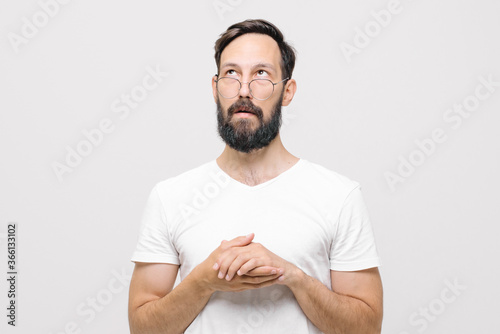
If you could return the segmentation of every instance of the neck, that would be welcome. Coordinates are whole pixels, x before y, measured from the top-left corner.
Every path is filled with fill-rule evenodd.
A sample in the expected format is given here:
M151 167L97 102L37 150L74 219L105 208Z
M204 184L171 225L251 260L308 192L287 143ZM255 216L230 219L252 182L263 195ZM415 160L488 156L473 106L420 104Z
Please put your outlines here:
M274 140L267 146L258 150L253 151L249 153L243 153L235 150L227 145L222 153L216 160L220 168L233 178L243 183L253 186L273 178L280 174L294 165L299 159L286 150L281 141L279 133Z

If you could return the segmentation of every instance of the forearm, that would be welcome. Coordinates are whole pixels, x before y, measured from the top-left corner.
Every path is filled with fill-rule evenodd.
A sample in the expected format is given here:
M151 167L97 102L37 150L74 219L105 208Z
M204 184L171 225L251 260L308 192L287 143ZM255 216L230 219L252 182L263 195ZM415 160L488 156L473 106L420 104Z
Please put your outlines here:
M160 333L183 333L205 306L209 300L212 292L200 285L192 275L188 275L181 283L169 293L163 297L145 304L136 309L130 320L131 334L140 334L145 333L149 334Z
M289 286L304 313L315 326L325 333L339 334L342 333L354 333L373 334L381 332L381 314L379 314L363 301L353 297L339 294L332 291L319 281L299 271L296 280Z

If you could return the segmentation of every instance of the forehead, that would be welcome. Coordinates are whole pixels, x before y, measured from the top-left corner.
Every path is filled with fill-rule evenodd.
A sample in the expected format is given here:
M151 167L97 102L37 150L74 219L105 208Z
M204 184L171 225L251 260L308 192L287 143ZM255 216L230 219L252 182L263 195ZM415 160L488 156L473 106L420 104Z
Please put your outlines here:
M281 54L277 43L274 39L267 35L261 34L251 33L240 36L227 45L221 55L221 59L220 63L222 68L227 63L237 64L242 67L249 67L257 63L269 63L275 66L277 72L279 72L281 58Z

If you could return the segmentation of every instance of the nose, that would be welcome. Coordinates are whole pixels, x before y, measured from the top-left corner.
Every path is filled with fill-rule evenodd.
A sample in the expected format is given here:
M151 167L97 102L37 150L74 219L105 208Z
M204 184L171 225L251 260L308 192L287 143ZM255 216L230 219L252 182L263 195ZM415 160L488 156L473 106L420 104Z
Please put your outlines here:
M249 82L252 80L248 78L248 80L244 82L242 80L241 84L241 88L239 92L240 97L251 98L252 98L251 94L250 93Z

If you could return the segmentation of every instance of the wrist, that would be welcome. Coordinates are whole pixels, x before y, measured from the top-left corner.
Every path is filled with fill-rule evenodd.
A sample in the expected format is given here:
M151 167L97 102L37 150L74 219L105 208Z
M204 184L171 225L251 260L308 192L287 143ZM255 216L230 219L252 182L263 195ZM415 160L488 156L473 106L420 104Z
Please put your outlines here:
M198 267L195 267L191 273L187 275L187 276L183 281L188 283L191 287L193 289L193 293L197 293L200 297L207 296L211 296L215 292L206 276L201 273Z
M293 265L293 266L284 273L284 278L283 283L289 287L291 289L293 289L301 286L303 283L307 275L299 268Z

